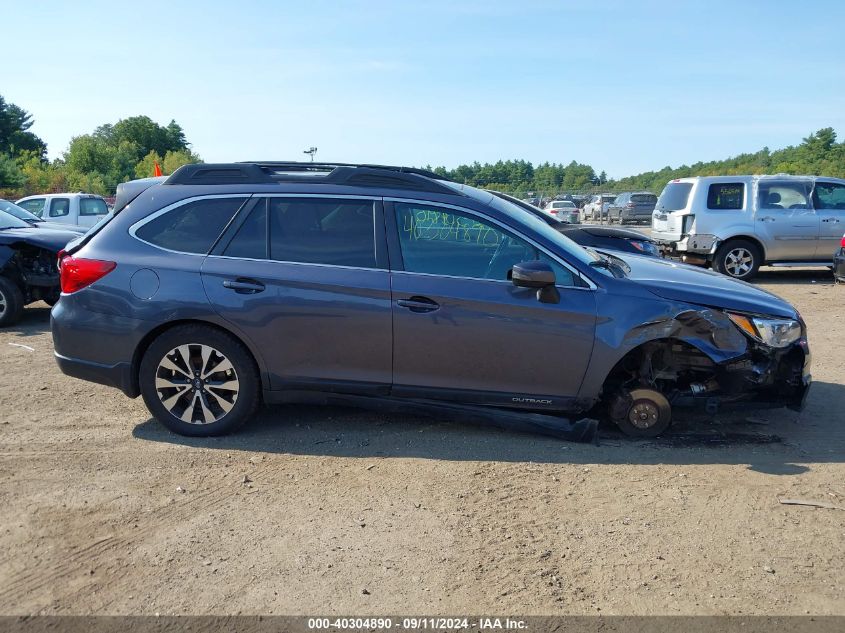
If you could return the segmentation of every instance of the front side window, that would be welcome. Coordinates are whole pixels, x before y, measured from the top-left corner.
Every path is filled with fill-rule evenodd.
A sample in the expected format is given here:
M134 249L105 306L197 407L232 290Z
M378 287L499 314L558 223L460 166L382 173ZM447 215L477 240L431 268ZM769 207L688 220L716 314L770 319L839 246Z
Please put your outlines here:
M744 205L745 186L744 183L718 183L710 185L708 191L707 208L715 210L735 210L742 209Z
M39 217L43 215L45 199L43 198L36 198L28 200L22 201L17 205Z
M368 268L377 268L375 245L375 215L373 202L369 200L322 199L316 198L269 198L269 254L271 259L279 261Z
M810 183L805 181L786 181L766 180L760 182L758 186L758 208L763 209L810 209Z
M512 267L519 262L539 259L547 262L555 272L557 285L568 286L577 285L571 272L524 240L472 215L431 206L408 203L395 203L395 210L405 271L418 273L492 280L507 280Z
M80 216L91 216L104 215L108 213L108 209L104 200L97 198L81 198L79 202L80 208L79 212Z
M845 209L845 185L837 183L817 182L814 191L814 205L816 209Z
M134 235L142 240L165 249L184 253L207 254L229 222L246 200L243 198L216 198L196 200L182 205L154 218L137 229Z
M69 215L70 200L66 198L54 198L50 200L49 217L60 217Z

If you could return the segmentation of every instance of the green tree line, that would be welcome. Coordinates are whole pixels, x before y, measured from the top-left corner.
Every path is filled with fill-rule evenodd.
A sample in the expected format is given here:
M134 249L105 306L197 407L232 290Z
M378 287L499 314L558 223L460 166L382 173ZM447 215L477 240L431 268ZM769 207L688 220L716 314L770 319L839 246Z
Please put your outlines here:
M152 176L157 162L165 176L184 164L200 162L200 157L192 151L181 126L173 120L166 126L160 125L147 116L130 117L111 124L100 125L91 133L74 137L61 157L49 162L46 157L47 145L31 131L33 120L31 115L17 105L9 103L0 95L0 197L15 198L35 193L70 191L82 191L108 196L113 195L118 184L132 179Z
M0 196L15 197L35 193L78 190L111 196L120 182L152 175L156 162L167 175L183 164L200 162L201 158L192 151L181 126L174 121L163 127L146 116L136 116L100 126L91 133L75 137L61 157L49 162L46 158L47 145L32 132L33 117L15 104L7 103L0 94ZM563 192L584 192L644 190L659 193L669 180L686 176L777 173L811 174L845 178L845 143L838 143L834 128L823 128L803 139L801 144L773 151L768 148L722 160L670 167L613 180L589 165L572 161L568 164L547 162L535 165L525 160L501 160L494 163L474 163L449 169L441 166L427 168L458 182L522 195L552 195Z

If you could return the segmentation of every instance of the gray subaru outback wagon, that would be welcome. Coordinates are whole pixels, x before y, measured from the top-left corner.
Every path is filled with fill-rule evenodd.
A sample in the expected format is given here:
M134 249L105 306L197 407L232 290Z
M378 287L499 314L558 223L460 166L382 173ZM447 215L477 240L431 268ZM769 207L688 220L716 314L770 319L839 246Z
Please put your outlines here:
M673 407L700 404L712 411L727 405L802 407L810 382L806 327L794 307L773 294L711 272L665 260L582 248L509 200L417 169L366 165L254 162L184 166L168 177L129 182L120 186L114 212L60 254L62 295L51 314L57 362L66 374L120 388L128 397L142 396L153 415L171 430L188 436L229 433L252 416L261 402L344 402L364 406L431 405L445 411L541 420L543 425L582 434L575 417L608 418L630 435L653 436L669 427Z

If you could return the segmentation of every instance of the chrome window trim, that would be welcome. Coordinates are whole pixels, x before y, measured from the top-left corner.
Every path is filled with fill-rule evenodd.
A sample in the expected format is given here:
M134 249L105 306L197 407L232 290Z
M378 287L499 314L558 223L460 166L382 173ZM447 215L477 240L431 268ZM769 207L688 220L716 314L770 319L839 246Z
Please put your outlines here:
M561 258L519 231L499 221L480 212L453 204L410 198L384 197L384 202L414 203L452 209L474 216L501 227L505 231L513 234L527 242L571 272L575 276L587 283L589 287L562 285L556 285L556 287L569 289L596 290L597 286L594 282ZM478 281L504 281L504 283L513 283L505 280L490 280L474 277L470 277L446 275L439 275L428 273L418 273L411 271L397 271L411 274L438 277L446 277L462 279L470 279Z
M130 226L128 230L129 235L140 242L164 252L192 256L206 257L208 253L194 253L169 249L149 242L137 236L137 231L149 222L186 204L200 200L213 199L227 199L227 198L248 200L255 195L250 193L246 194L233 194L214 194L198 195L183 199L166 206L159 210L139 220ZM242 208L242 204L238 211Z
M245 261L275 264L282 264L300 266L313 266L326 268L371 271L375 272L392 273L389 269L370 267L362 267L321 263L303 262L257 258L237 257L222 255L207 255L206 258L224 259L228 260Z

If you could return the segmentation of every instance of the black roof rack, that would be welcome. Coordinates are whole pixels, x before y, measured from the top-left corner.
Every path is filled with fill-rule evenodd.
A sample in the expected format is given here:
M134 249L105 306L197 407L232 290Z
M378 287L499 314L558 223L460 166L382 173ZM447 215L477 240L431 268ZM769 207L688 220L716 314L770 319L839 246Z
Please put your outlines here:
M453 194L458 192L440 182L449 179L428 170L406 167L363 164L261 161L214 164L193 164L179 167L163 184L223 185L228 184L273 184L283 182L316 182L341 185L403 189Z

